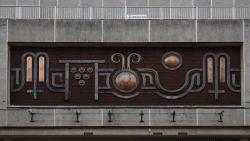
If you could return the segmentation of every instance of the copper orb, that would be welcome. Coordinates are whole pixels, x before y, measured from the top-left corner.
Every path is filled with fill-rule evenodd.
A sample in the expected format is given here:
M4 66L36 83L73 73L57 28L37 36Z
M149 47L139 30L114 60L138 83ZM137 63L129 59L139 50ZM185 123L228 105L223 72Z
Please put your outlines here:
M136 80L137 82L135 75L129 72L121 72L121 73L117 75L115 82L116 82L117 87L123 90L129 90L133 89L136 85Z
M173 55L166 57L164 60L165 65L170 68L174 68L178 66L180 63L180 58L174 55Z

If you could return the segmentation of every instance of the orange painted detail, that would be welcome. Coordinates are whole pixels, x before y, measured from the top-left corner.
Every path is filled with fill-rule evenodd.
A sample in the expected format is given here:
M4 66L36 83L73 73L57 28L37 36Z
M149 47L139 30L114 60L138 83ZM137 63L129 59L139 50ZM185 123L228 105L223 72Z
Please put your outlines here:
M40 56L39 59L39 82L44 82L45 78L44 80L45 77L44 74L45 76L45 60L43 56Z
M133 89L136 85L136 78L132 73L128 72L123 72L121 73L117 76L115 81L117 86L118 87L123 90L129 90Z
M225 75L226 77L225 66L225 59L226 58L222 57L220 59L220 81L221 83L225 83L226 82L226 78Z
M180 63L180 58L176 56L169 56L165 58L164 61L165 65L170 68L174 68L178 66Z
M26 82L32 82L32 57L30 56L29 55L26 59Z
M213 58L212 57L208 57L207 60L207 82L209 83L213 83Z

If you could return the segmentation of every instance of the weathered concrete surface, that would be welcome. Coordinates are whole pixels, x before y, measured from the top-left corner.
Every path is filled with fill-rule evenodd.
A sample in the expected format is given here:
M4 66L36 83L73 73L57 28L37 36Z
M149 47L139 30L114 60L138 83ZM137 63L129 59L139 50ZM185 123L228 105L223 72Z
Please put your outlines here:
M137 6L142 7L145 6L143 7L148 6L148 0L126 0L126 6Z
M244 126L244 110L242 109L199 109L198 112L198 126ZM223 112L222 121L224 122L218 122L220 121L220 117L218 113L222 113L220 112L225 111Z
M148 20L104 20L103 23L103 41L106 42L148 42L148 33L149 35L148 26Z
M211 6L211 0L194 0L194 7L200 7L204 6L208 7Z
M81 4L81 0L69 0L71 1L67 0L58 0L58 6L67 7L74 7L82 5Z
M7 116L6 113L7 115L7 110L3 109L0 109L0 127L6 127L7 123Z
M102 34L101 24L101 20L57 20L56 23L56 42L101 42Z
M101 110L99 109L85 109L87 110L81 109L56 109L55 112L55 126L102 126L102 119ZM76 111L80 114L78 118L79 122L77 122L77 118Z
M57 6L57 0L40 0L40 6L49 6L49 7L53 6Z
M196 109L151 109L150 111L151 115L150 116L151 121L151 126L196 126L197 122L196 115ZM174 120L173 122L173 114L175 111Z
M153 42L195 42L196 38L195 22L194 20L151 20L150 27L150 41Z
M103 112L103 126L150 126L149 119L149 110L147 109L104 109ZM112 122L108 122L109 120L109 114L108 116L109 110L112 114L111 117ZM143 112L143 121L145 122L140 122L141 120L141 112Z
M15 110L11 109L13 110L8 110L7 115L7 126L12 127L27 127L38 126L40 127L45 126L49 126L53 127L54 125L54 110L52 109L31 109L33 110L25 109L17 109ZM33 111L31 112L34 113L33 118L34 122L30 122L31 117L30 116L29 111Z
M176 7L186 7L184 6L190 7L188 6L192 7L192 0L172 0L171 2L171 6Z
M243 56L243 61L242 68L244 69L242 79L243 80L242 83L243 87L242 89L242 93L244 101L243 105L247 107L250 107L250 87L248 85L250 82L250 74L247 72L250 72L250 20L245 20L244 23L244 41L242 54Z
M0 0L0 5L16 5L16 0Z
M9 20L9 25L8 32L9 42L53 42L54 40L54 20Z
M39 6L39 0L17 0L17 4L20 6L29 6L27 5L32 6Z
M101 7L102 5L102 0L81 0L81 6L86 7Z
M103 0L103 6L106 7L125 7L125 0Z
M212 0L212 6L217 7L233 7L233 0ZM238 0L234 0L236 1Z
M250 7L250 1L248 0L235 0L235 6L238 7Z
M170 6L170 0L149 0L149 6L159 6L157 7L166 6Z
M0 85L1 83L0 90L0 109L6 109L7 103L8 85L8 52L7 35L7 24L8 24L7 20L0 20L0 73Z
M197 32L197 41L200 42L242 42L243 40L243 33L242 35L243 29L242 24L242 20L198 20L197 23L198 24L197 27L198 27Z

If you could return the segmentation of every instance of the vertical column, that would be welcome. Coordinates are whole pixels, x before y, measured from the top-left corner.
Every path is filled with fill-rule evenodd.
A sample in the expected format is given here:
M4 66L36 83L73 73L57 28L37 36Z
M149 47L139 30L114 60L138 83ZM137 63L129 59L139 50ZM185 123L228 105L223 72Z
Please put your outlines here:
M225 72L226 74L225 69L225 59L226 58L222 57L220 59L220 81L221 83L225 83L226 79L225 81L226 77L225 79Z
M43 56L40 56L39 59L39 82L44 82L45 78L44 80L45 76L44 78L45 72L45 60Z
M28 56L26 59L26 82L32 82L32 63L33 61L31 56Z
M208 57L207 60L207 82L209 83L213 83L213 58L212 57Z

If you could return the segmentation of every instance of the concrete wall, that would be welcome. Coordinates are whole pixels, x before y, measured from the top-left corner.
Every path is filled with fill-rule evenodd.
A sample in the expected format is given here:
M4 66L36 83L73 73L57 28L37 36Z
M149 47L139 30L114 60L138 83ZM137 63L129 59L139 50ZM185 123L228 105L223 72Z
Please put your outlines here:
M119 133L116 128L105 131L105 130L96 129L99 135L122 134L129 134L144 135L148 134L148 127L152 127L151 131L163 131L162 127L182 127L181 130L187 131L192 135L206 135L210 134L225 135L229 135L233 132L238 135L249 135L250 117L250 78L250 20L7 20L0 20L0 124L0 128L9 127L103 127L119 127L124 126L129 127L134 126L143 128L134 130L130 128L119 129ZM108 43L159 43L170 42L181 43L185 42L190 43L196 43L197 47L201 42L211 46L215 43L227 43L238 42L243 43L242 47L241 78L241 90L242 104L239 106L186 107L144 108L129 109L119 108L79 109L31 108L8 108L8 93L9 88L8 83L9 47L8 43L22 44L26 42L43 44L41 43L57 43L58 46L63 45L70 45L69 42L80 43L99 43L103 44ZM51 6L86 6L99 7L103 6L107 7L124 6L214 6L250 6L250 0L182 0L178 1L168 0L165 1L161 0L73 0L69 2L68 0L0 0L0 5L18 5ZM29 130L26 134L70 134L75 132L69 130L48 132L33 131ZM18 130L10 129L8 131L0 129L0 135L20 135L23 133ZM173 128L165 132L171 135L176 135L180 129ZM34 122L30 122L29 110L34 113ZM112 114L112 122L108 122L108 113L110 110ZM220 119L218 112L224 111L222 118L223 122L218 122ZM81 113L79 117L80 122L76 122L76 111ZM139 114L143 111L144 115L143 118L144 122L140 122L141 118ZM172 113L176 112L175 118L176 122L172 122ZM75 130L77 135L81 135L83 131ZM200 127L198 131L188 127ZM215 127L204 130L204 126ZM225 127L221 131L218 127ZM157 127L162 129L154 129L153 127ZM236 127L240 127L246 127L242 129Z
M250 126L250 87L247 86L250 82L249 68L250 64L249 52L250 44L250 20L155 20L65 20L0 20L0 58L1 63L0 85L0 127L49 127L82 126L86 127L93 126L113 126L117 127L124 126L160 127L167 126L177 127L184 126L188 127L191 126ZM130 43L157 43L170 42L181 43L185 42L194 43L205 43L209 45L222 42L226 43L237 42L243 42L242 51L242 63L241 67L242 71L242 105L240 106L200 107L168 107L161 109L154 108L140 109L121 109L117 108L113 109L58 109L34 108L30 109L18 108L7 108L8 104L8 43L23 44L26 42L35 43L51 43L60 42L61 46L70 42L79 42L86 43L90 42L103 43ZM34 122L30 122L29 110L34 113ZM222 118L223 122L218 122L220 118L218 112L225 111ZM108 113L110 110L112 114L112 122L108 122ZM79 117L80 122L76 123L76 111L81 113ZM140 122L140 114L143 110L144 115L143 118L144 122ZM172 113L176 112L175 122L172 122Z

